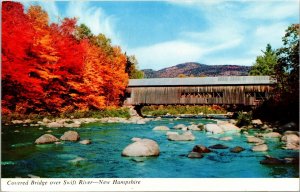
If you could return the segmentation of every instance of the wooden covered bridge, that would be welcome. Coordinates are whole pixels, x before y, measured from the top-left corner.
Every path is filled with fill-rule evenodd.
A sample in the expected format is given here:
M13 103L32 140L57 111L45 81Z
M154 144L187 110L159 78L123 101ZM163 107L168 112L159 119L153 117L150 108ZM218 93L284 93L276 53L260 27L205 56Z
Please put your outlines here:
M217 77L206 77L184 78L160 78L138 79L130 79L127 91L127 98L124 103L127 105L139 106L150 105L210 105L214 104L221 105L233 105L256 106L269 97L275 81L268 76L221 76Z

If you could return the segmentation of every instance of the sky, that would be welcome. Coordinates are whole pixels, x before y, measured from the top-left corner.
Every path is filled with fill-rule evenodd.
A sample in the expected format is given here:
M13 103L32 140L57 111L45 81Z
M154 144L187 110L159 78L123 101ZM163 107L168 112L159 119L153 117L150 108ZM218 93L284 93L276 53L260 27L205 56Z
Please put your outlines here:
M52 1L34 2L26 1L22 3L26 6L40 4L48 13L52 22L58 22L59 18L70 17L74 17L78 18L78 23L85 23L91 30L95 34L103 33L112 40L112 44L120 46L127 55L135 55L139 63L139 69L152 69L156 70L186 62L196 62L204 64L213 65L230 64L252 66L255 62L256 57L262 53L268 43L270 43L273 49L279 48L282 44L281 40L288 26L294 23L299 23L299 0L233 0L229 1L225 0L198 0L178 1L174 0L162 1L78 1Z

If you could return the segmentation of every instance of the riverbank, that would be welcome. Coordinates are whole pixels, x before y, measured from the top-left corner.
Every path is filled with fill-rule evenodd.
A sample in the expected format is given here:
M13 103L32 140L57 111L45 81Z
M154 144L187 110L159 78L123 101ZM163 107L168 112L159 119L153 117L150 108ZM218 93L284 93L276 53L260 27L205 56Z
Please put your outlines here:
M105 118L117 118L128 119L133 116L136 116L134 112L133 113L133 108L127 107L122 107L120 108L114 108L102 110L92 111L78 111L70 113L52 114L20 114L16 113L6 114L2 114L2 116L1 121L2 125L21 124L26 124L23 126L36 126L36 124L45 124L51 121L52 122L59 122L57 123L66 122L71 122L75 123L76 121L83 122L100 122L102 118L103 118L105 122Z

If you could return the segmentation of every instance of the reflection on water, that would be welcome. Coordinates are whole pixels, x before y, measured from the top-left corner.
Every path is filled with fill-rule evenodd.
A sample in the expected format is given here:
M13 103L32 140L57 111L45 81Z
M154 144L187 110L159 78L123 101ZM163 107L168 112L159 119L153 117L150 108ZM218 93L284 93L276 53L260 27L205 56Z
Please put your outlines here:
M160 121L150 122L144 125L126 124L104 124L96 123L85 125L83 127L74 129L80 134L81 139L92 139L92 145L82 145L77 142L64 142L60 144L34 145L34 140L51 129L53 135L59 138L64 132L71 128L65 128L53 129L45 128L42 130L35 127L3 127L2 132L2 177L28 177L28 173L42 177L59 178L70 178L74 177L81 178L126 178L130 177L137 178L221 178L242 178L249 177L268 178L299 177L299 167L296 165L280 165L272 166L262 165L259 163L267 154L278 158L289 157L295 157L299 155L298 151L285 150L281 149L282 143L277 139L267 139L266 141L270 150L267 152L251 152L252 145L246 142L246 137L242 134L231 134L233 141L220 141L215 138L226 136L226 134L220 135L208 135L204 132L194 131L193 133L196 137L195 141L178 142L168 141L164 131L152 131L153 127L160 125L165 125L172 127L177 124L202 123L213 122L212 120L190 119L183 119L171 121L167 119L163 119ZM158 142L161 151L160 156L147 158L143 157L122 157L121 152L130 142L133 137L149 138ZM201 159L190 159L186 157L196 143L207 146L218 144L228 145L229 149L220 149L206 155ZM230 153L229 148L240 146L247 149L240 153ZM249 132L251 135L255 132Z

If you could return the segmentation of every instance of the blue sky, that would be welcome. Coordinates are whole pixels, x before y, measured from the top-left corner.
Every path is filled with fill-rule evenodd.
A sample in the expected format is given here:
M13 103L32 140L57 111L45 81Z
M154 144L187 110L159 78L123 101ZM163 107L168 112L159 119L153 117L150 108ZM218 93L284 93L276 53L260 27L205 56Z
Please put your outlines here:
M170 0L168 1L56 1L50 1L38 2L50 15L52 22L57 22L57 17L75 17L79 18L79 23L85 23L95 34L102 33L111 38L113 45L120 45L123 50L129 55L135 55L138 60L140 69L159 69L185 62L197 62L210 65L226 64L245 65L251 66L255 61L256 56L260 54L269 42L273 48L279 48L282 44L281 39L284 34L285 29L292 23L299 23L299 0L270 0L266 1L244 0L228 1L224 0L184 1L178 1ZM27 8L29 4L37 4L37 2L29 2L24 2Z

